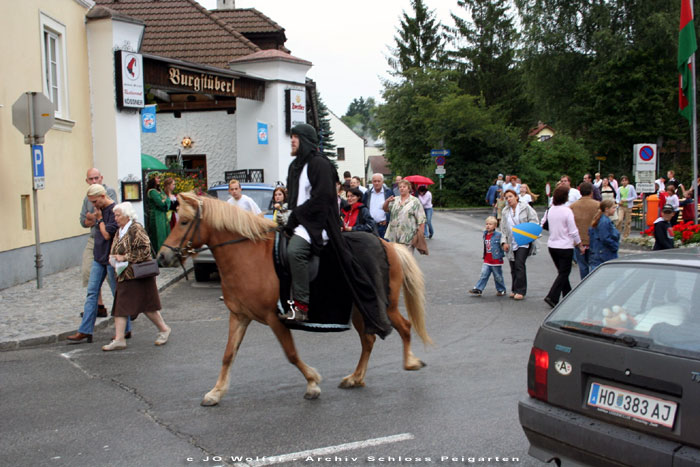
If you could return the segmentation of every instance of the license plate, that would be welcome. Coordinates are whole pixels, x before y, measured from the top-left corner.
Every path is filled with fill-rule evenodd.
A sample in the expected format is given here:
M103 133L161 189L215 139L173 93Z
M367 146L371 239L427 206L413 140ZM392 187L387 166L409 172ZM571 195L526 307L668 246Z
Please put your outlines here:
M619 416L626 417L656 425L673 428L678 403L597 383L592 383L587 401L588 405Z

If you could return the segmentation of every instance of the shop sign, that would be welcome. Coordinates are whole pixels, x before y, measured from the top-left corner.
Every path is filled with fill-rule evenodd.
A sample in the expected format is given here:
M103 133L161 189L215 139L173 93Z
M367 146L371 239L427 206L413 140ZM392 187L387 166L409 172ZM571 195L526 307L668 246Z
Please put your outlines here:
M287 132L293 127L299 124L307 123L306 118L306 91L304 90L289 89L285 92L286 96L287 112L287 117L286 121L287 125Z
M143 77L143 64L142 55L122 50L115 51L115 60L118 71L117 75L117 105L119 109L128 108L143 108L145 104L145 97Z
M172 66L168 68L168 82L172 85L189 90L194 92L211 93L219 95L226 95L235 96L235 79L222 77L208 73L197 73Z

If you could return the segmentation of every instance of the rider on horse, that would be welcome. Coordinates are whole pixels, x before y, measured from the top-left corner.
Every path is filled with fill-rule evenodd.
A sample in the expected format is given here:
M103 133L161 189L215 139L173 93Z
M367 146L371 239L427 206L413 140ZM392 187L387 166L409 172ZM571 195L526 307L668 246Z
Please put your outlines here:
M353 301L371 325L368 331L384 337L391 329L390 323L382 318L386 314L379 311L386 309L386 304L379 304L377 291L375 283L366 271L353 262L352 253L341 235L341 222L338 208L335 184L338 179L337 172L331 163L318 149L318 136L315 128L307 124L298 124L291 129L292 153L295 158L290 165L288 173L287 187L289 195L288 201L291 212L285 229L291 236L288 246L288 260L291 272L292 292L294 303L291 310L284 317L307 322L310 302L308 265L312 255L319 255L323 247L329 242L336 252L341 267L343 278L350 290Z

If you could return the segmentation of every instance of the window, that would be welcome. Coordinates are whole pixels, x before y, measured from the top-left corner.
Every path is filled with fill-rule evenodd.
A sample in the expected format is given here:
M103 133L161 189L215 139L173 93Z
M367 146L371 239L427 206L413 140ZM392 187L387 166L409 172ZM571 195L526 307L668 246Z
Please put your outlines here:
M551 135L541 135L540 137L540 141L543 142L549 140L551 137Z
M67 84L67 78L65 44L66 30L65 26L40 12L42 65L43 80L43 93L54 103L55 117L61 119L69 119Z
M340 161L344 161L345 159L345 149L341 147L338 147L337 150L337 160Z

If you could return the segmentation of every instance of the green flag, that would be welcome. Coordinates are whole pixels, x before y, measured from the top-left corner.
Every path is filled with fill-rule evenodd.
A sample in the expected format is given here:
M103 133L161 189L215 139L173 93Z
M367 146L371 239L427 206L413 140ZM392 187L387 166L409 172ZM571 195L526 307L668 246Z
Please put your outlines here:
M697 48L697 44L692 9L691 0L682 0L681 9L679 35L679 39L678 58L677 65L679 73L679 112L692 124L693 109L690 101L690 97L694 91L693 87L691 71L690 67L695 65L690 60Z

